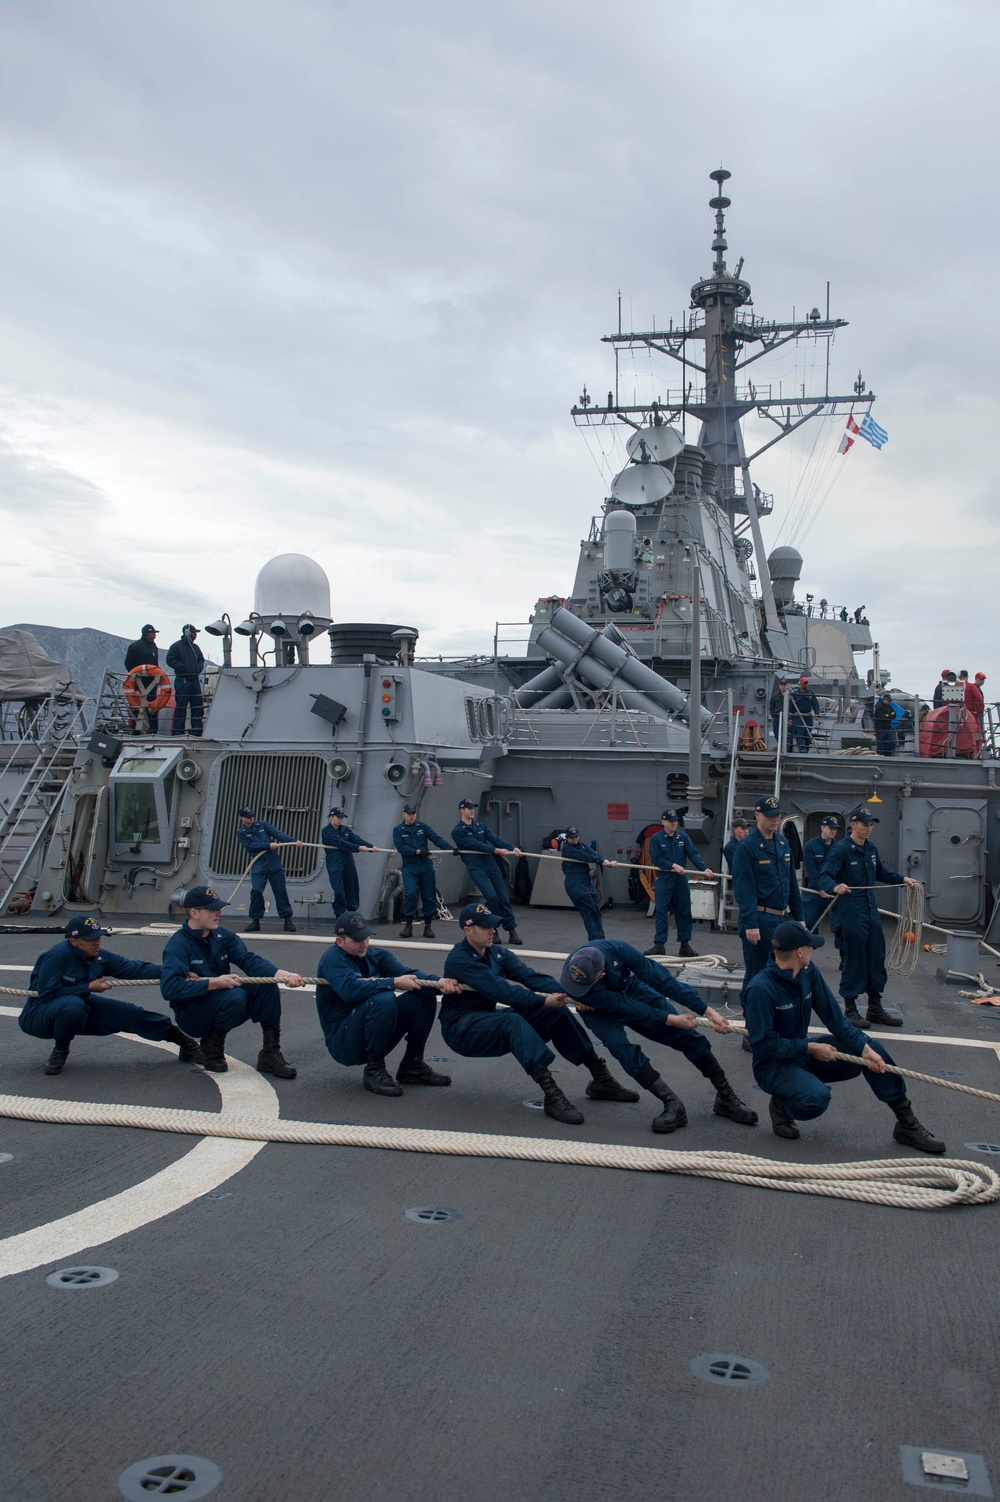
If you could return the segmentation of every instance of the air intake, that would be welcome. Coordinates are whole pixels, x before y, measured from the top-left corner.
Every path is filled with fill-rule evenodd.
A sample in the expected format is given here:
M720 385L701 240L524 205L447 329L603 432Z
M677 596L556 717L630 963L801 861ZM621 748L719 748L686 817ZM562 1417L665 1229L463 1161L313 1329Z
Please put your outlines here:
M365 655L372 655L382 662L395 663L399 656L399 642L393 639L393 633L403 630L413 630L413 642L417 636L416 630L392 624L373 623L336 623L329 628L331 648L331 661L337 665L359 664Z

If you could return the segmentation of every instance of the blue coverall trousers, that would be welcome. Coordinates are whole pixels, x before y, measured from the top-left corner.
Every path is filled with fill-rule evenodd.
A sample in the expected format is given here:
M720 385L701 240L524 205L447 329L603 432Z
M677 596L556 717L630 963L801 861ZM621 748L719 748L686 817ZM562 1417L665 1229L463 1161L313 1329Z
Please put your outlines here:
M820 921L830 905L830 899L802 894L803 910L803 922L806 928L815 931L815 927Z
M660 873L655 880L655 924L654 943L666 943L669 938L669 916L672 909L675 917L678 941L683 944L690 940L693 930L691 911L690 889L687 877L674 873Z
M331 886L334 916L339 917L343 913L357 911L360 903L358 876L353 856L346 853L326 856L327 875Z
M511 1052L529 1075L550 1066L556 1057L546 1045L549 1040L562 1056L575 1065L579 1065L586 1056L593 1052L593 1045L584 1028L574 1016L561 1008L551 1008L539 1003L521 1010L472 1011L461 1013L442 1011L441 1028L446 1044L458 1054L469 1057L497 1057Z
M201 681L197 676L178 676L174 680L175 705L172 720L172 734L176 736L185 734L185 719L189 709L191 722L190 729L192 736L201 736L203 727L204 703Z
M586 1025L604 1045L633 1079L650 1060L640 1047L628 1038L626 1028L651 1041L668 1046L682 1053L702 1074L706 1073L705 1065L715 1057L707 1038L699 1031L674 1027L667 1024L666 1017L681 1010L664 998L661 1009L623 995L620 1008L614 1012L593 1011L583 1014Z
M46 1002L34 1000L22 1010L19 1019L20 1028L31 1036L42 1039L68 1039L80 1034L102 1036L123 1032L135 1033L144 1038L162 1040L174 1025L170 1017L115 998L107 993L91 993L87 999L71 993Z
M905 1096L905 1083L900 1076L889 1074L880 1075L861 1067L837 1061L825 1063L810 1056L806 1063L773 1063L754 1071L758 1085L772 1095L776 1096L792 1118L798 1120L812 1120L823 1114L829 1106L831 1098L830 1085L862 1075L877 1098L888 1104L898 1103ZM878 1040L869 1040L869 1046L890 1064L894 1061ZM829 1033L812 1041L832 1044L843 1052L841 1045Z
M385 1058L405 1036L410 1049L422 1053L434 1021L437 997L434 993L422 992L396 993L381 990L366 1001L358 1003L347 1017L325 1036L327 1048L337 1062L346 1066L363 1065L371 1058Z
M779 916L761 913L759 919L761 938L757 944L751 944L742 931L740 934L744 958L745 974L740 997L742 1007L747 987L752 979L765 968L772 952L771 939L775 929L785 919Z
M403 915L405 920L411 920L417 916L418 900L425 922L432 920L437 914L436 880L433 866L429 858L425 857L413 862L403 862L401 866L401 877L403 889Z
M462 856L469 874L493 912L500 916L504 926L510 933L516 929L516 919L512 909L508 892L497 862L492 856L480 855L476 856Z
M582 917L588 940L601 939L605 937L599 900L589 876L585 873L583 881L576 874L563 878L566 892L575 907Z
M173 1008L179 1026L188 1034L202 1038L213 1032L227 1033L247 1021L270 1027L279 1024L281 1012L280 994L276 984L263 984L209 992L187 1005Z
M283 918L292 915L292 906L288 897L285 876L279 860L275 860L273 865L266 857L256 862L250 872L251 893L248 914L251 921L259 921L265 912L265 904L264 895L267 884L270 883L276 906L278 916Z
M865 991L870 998L879 997L884 993L888 980L885 962L885 938L880 917L864 914L859 917L850 912L842 916L838 930L843 959L839 989L843 1000L852 1000Z

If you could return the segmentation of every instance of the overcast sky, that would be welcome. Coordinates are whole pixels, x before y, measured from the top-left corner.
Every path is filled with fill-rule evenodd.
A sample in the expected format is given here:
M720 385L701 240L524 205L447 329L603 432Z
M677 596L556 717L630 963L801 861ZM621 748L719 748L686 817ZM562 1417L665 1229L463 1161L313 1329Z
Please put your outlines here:
M832 348L831 387L849 391L861 367L890 444L832 460L842 420L774 449L755 477L776 499L765 542L795 540L807 559L802 588L868 611L894 681L929 690L942 667L982 669L1000 698L995 602L999 488L993 451L1000 401L994 323L998 146L995 104L1000 12L989 0L803 6L782 4L500 0L497 4L271 0L7 0L0 11L0 560L1 620L98 627L130 636L149 618L169 643L184 622L247 614L259 565L279 551L309 552L331 575L334 618L412 622L432 652L486 648L496 620L525 621L538 595L569 592L579 545L616 465L567 415L584 382L600 395L613 374L600 335L615 326L617 291L637 328L679 317L711 260L710 169L730 168L729 265L742 255L758 315L785 317L823 305L829 278L833 313L851 320ZM807 381L813 353L783 350L757 379ZM832 481L829 497L801 539L788 524Z

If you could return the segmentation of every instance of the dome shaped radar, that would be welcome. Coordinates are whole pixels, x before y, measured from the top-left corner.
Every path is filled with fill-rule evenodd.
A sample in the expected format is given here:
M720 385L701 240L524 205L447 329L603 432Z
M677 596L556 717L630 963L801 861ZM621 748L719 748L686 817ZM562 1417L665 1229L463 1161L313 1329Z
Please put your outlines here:
M635 431L629 438L626 445L627 452L631 458L641 459L645 456L660 463L668 463L679 455L685 447L684 439L675 428L664 424L654 424Z
M298 617L308 613L325 623L329 623L331 602L329 580L324 570L316 561L305 555L294 553L286 553L275 557L265 563L258 573L255 586L254 609L263 618L278 617Z
M611 485L611 495L622 504L636 506L656 502L670 495L676 482L672 473L657 463L638 463L630 465L616 476Z

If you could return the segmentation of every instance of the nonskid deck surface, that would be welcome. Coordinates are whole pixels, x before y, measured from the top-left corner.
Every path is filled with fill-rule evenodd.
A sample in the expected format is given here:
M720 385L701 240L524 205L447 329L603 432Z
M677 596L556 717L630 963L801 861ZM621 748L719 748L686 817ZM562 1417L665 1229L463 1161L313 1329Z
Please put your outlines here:
M995 1418L997 1208L923 1214L657 1175L377 1151L270 1145L204 1197L193 1174L191 1200L123 1234L108 1215L105 1243L0 1279L0 1309L7 1354L0 1436L4 1502L109 1502L130 1463L170 1452L207 1457L224 1472L216 1495L254 1502L440 1498L647 1502L809 1502L809 1498L901 1499L919 1494L902 1479L900 1445L982 1454L1000 1487ZM892 1117L859 1081L837 1087L832 1109L792 1144L775 1138L737 1040L712 1040L738 1092L765 1117L753 1130L713 1117L708 1084L669 1049L649 1052L688 1107L690 1126L670 1139L651 1136L652 1097L634 1106L586 1102L583 1075L560 1059L558 1080L587 1116L583 1128L561 1127L529 1105L540 1093L513 1061L454 1058L434 1029L428 1050L454 1078L450 1089L374 1098L323 1049L311 996L284 992L283 1044L300 1077L261 1085L284 1116L685 1148L735 1149L800 1163L911 1156L891 1142ZM57 1242L56 1222L147 1182L194 1151L192 1139L107 1128L64 1127L0 1121L1 1257L11 1238L40 1227L40 1257ZM1 1016L0 1091L68 1099L220 1109L217 1084L164 1052L126 1039L78 1039L63 1076L40 1074L47 1047ZM891 981L887 1000L905 1011L904 1037L886 1038L900 1064L1000 1090L1000 1011L968 1005L934 979L935 957L923 956L913 981ZM1000 1143L1000 1107L927 1085L911 1087L916 1113L948 1142L949 1155L996 1162L965 1144ZM583 941L575 913L526 910L519 921L527 947L563 952ZM747 1357L767 1367L771 1380L754 1387L705 1383L689 1367L705 1353ZM112 1266L120 1277L108 1287L66 1291L45 1284L54 1267ZM15 935L0 940L0 964L28 965L55 937ZM274 962L313 974L321 947L281 941L265 946ZM652 926L629 910L607 914L607 933L646 947ZM739 959L738 939L695 930L694 947ZM156 958L158 940L127 936L107 941L125 955ZM230 1053L252 1064L260 1034L249 1026L230 1036ZM415 1223L404 1212L423 1205L458 1210L459 1221ZM405 951L422 969L439 970L442 954ZM0 984L26 985L27 970L6 969ZM817 962L835 982L835 955L827 948ZM439 940L457 938L456 924L437 924Z

